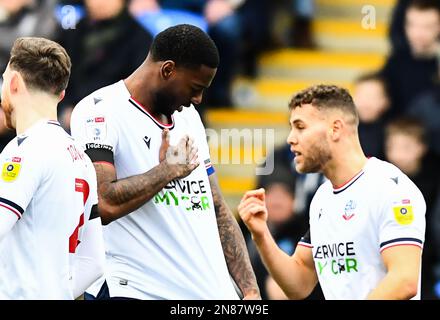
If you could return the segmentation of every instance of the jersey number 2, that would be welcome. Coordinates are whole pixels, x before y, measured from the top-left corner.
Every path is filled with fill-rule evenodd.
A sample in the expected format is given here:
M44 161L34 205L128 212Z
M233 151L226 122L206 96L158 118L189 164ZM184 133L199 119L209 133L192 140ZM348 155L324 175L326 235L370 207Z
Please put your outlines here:
M72 234L69 238L69 253L75 253L76 249L80 242L78 239L79 235L79 230L84 224L84 212L82 212L77 226ZM75 191L83 194L83 203L85 207L85 205L89 195L89 185L86 180L76 178L75 181Z

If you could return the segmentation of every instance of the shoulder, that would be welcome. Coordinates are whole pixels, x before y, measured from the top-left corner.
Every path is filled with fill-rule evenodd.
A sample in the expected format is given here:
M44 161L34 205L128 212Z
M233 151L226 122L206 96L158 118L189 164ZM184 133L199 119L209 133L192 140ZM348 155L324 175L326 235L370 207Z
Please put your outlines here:
M333 187L330 181L328 180L325 181L325 182L320 185L315 194L313 197L312 202L315 203L318 201L324 200L328 195L332 195L333 193Z
M192 104L188 107L184 107L182 111L180 112L176 111L173 115L174 118L176 122L182 121L195 127L200 130L205 130L205 128L199 113L198 112Z
M80 116L84 116L88 114L93 114L99 112L111 113L114 108L120 105L121 100L125 98L128 94L124 89L122 79L121 81L97 90L82 99L75 107L72 113L72 121L76 121Z
M190 106L183 109L180 113L182 117L187 118L194 121L195 120L200 121L201 123L201 119L200 115L194 106L191 104Z
M390 199L396 196L402 195L400 196L417 197L423 200L423 196L418 188L410 179L410 178L394 165L388 162L373 158L368 161L370 161L367 173L367 177L370 179L368 182L371 188L381 195L385 199Z
M59 146L60 134L68 135L67 133L60 131L53 131L45 126L40 126L40 127L27 133L18 136L8 144L8 146L2 151L2 159L13 159L10 161L17 161L22 164L25 163L27 167L31 163L33 168L40 166L47 167L57 162L59 158Z

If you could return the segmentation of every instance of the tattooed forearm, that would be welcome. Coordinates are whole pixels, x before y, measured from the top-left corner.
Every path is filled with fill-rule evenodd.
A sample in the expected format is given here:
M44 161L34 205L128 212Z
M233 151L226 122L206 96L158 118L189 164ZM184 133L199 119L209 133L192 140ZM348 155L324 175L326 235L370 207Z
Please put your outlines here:
M214 173L210 177L210 181L213 197L214 205L216 213L219 232L223 250L227 264L229 272L240 289L245 296L253 295L255 297L259 297L259 290L256 281L255 275L252 268L244 239L238 224L224 200L218 185L218 183Z
M162 190L171 179L168 170L164 170L160 165L145 173L116 181L116 173L114 167L104 164L94 164L98 181L99 210L101 218L105 225L137 209L154 197L160 190Z

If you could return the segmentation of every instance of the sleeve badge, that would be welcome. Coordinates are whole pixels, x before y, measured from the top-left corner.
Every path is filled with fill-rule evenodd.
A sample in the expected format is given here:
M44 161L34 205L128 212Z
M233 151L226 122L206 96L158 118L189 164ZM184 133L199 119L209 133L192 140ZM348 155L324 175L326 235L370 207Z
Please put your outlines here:
M2 179L7 182L11 182L16 180L19 174L21 166L21 158L17 157L13 157L11 160L4 163L2 169Z
M397 222L401 225L410 225L414 220L413 208L412 205L402 205L398 206L393 206L394 217Z

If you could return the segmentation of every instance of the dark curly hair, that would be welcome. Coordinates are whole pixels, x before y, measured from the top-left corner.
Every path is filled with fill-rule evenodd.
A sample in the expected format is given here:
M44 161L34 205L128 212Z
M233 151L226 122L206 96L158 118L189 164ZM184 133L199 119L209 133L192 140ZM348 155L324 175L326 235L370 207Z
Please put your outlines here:
M289 104L289 109L292 110L305 104L310 104L320 110L337 109L342 110L344 114L352 115L354 123L357 125L359 121L358 114L355 105L351 96L346 89L333 85L326 85L320 84L305 89L294 95Z
M158 34L153 41L150 51L153 61L160 61L171 60L175 62L177 66L181 66L194 69L204 65L213 68L217 68L219 64L219 55L217 47L211 38L203 31L199 28L195 26L187 24L181 24L166 29Z

